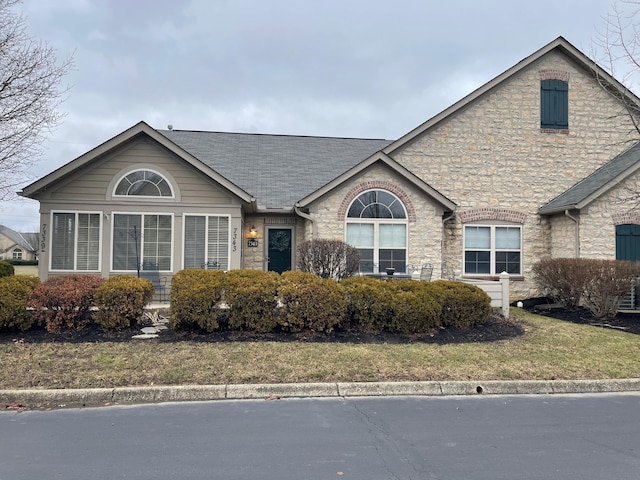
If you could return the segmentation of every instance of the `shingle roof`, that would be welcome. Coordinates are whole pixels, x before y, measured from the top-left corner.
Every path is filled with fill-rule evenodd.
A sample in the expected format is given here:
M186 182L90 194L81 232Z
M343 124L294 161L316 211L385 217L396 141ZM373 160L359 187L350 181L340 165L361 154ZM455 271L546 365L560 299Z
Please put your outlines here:
M640 162L640 142L634 145L614 158L594 172L548 203L539 209L539 213L544 214L548 214L574 208L583 208L590 200L590 196L596 198L599 191L604 188L610 183Z
M236 185L256 197L259 208L291 209L298 200L312 193L341 174L392 142L391 140L255 134L174 130L157 130L163 135Z
M0 233L9 238L18 245L26 248L31 251L36 251L38 244L38 233L21 233L3 225L0 225Z

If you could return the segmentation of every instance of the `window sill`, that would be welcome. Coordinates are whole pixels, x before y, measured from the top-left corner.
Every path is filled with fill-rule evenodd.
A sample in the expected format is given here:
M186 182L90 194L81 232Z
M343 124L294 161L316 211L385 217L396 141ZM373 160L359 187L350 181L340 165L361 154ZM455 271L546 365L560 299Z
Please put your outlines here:
M499 275L486 275L482 276L476 275L464 275L460 278L463 280L480 280L499 281L500 279ZM520 275L514 275L510 274L509 279L511 281L523 281L525 280L524 276Z
M569 129L561 129L545 128L541 128L540 131L541 133L552 134L569 134Z

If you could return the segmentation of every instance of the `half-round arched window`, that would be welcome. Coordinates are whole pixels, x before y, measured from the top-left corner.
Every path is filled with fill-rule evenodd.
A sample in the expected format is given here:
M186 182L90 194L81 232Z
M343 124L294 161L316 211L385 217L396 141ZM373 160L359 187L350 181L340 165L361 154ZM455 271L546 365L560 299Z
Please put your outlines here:
M353 200L347 211L346 222L346 235L347 243L357 248L360 254L360 270L364 273L374 273L383 272L389 268L393 268L397 273L406 272L407 246L407 215L405 207L399 198L387 191L375 189L363 192Z
M136 170L123 177L118 183L115 189L115 196L133 196L156 197L173 197L174 195L168 180L158 173L150 170Z

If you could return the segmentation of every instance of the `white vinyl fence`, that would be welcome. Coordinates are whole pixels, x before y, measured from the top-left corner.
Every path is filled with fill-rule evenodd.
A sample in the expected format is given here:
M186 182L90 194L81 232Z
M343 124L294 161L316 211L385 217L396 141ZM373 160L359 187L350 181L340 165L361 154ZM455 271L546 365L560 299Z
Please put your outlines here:
M491 306L500 308L502 314L505 318L509 318L509 274L505 272L501 272L499 280L494 281L492 280L477 280L457 278L456 280L475 285L485 291L491 297Z

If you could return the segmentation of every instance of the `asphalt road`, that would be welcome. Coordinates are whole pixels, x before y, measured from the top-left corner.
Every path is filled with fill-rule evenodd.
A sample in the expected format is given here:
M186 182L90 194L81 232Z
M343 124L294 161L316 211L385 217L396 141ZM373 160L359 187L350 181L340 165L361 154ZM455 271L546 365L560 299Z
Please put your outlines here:
M0 412L0 480L49 479L79 480L96 479L228 479L343 479L508 479L619 480L640 478L640 393L607 394L451 397L374 397L196 402L44 411Z

